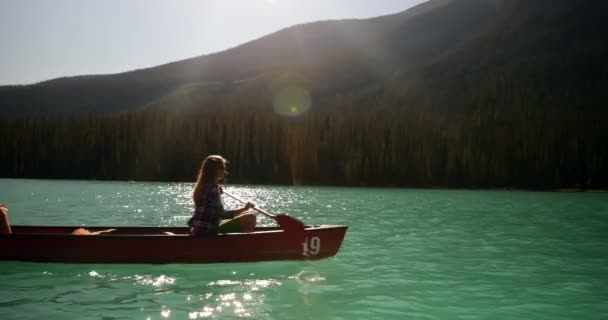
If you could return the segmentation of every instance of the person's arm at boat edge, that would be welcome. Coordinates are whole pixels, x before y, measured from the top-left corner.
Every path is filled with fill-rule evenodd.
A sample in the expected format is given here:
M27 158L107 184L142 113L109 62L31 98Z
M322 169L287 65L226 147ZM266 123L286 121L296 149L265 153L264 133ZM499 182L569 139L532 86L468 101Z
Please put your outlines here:
M0 203L0 234L7 233L12 233L12 232L8 219L8 209L5 205Z

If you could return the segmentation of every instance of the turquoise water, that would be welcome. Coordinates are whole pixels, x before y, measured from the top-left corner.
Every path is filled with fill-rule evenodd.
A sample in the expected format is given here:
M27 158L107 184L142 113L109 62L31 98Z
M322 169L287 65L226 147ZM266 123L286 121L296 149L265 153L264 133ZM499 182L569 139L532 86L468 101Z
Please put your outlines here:
M45 264L0 261L0 319L318 319L608 319L608 194L504 191L474 191L297 187L227 186L226 190L256 202L258 206L276 213L288 213L309 223L348 224L349 228L343 246L335 258L314 262L271 262L240 264L187 265L133 265ZM0 180L0 201L9 205L11 222L16 224L133 225L160 226L183 225L189 217L192 184L23 180ZM260 224L269 225L273 222L260 217ZM226 208L235 204L225 198Z

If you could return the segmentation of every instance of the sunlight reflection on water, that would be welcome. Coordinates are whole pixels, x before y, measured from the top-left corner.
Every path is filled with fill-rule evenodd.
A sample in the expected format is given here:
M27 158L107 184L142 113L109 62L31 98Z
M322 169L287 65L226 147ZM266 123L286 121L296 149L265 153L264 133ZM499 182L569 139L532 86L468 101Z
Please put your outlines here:
M232 186L225 189L244 200L254 202L258 208L262 208L274 214L287 214L299 219L306 219L310 213L309 208L310 201L305 192L295 190L290 188L272 187L262 187L258 186L254 187L246 186ZM226 197L224 200L227 207L240 206L237 202ZM264 217L258 216L262 218L261 225L271 225L275 222Z
M156 308L149 306L140 310L148 312L147 319L164 318L178 318L183 313L187 314L188 319L196 319L234 317L255 317L260 316L265 302L264 290L283 285L280 280L272 278L247 278L245 279L224 279L208 281L202 288L199 294L192 294L182 295L183 299L176 300L174 296L171 303L164 301ZM164 289L154 293L159 294L179 294L186 279L164 274L159 275L143 274L124 275L109 273L103 273L92 270L84 274L79 273L78 277L88 275L91 279L95 279L100 287L107 287L107 282L123 285L128 284L148 286ZM287 279L294 279L301 276L298 274ZM53 273L44 271L46 275L53 275ZM304 278L300 281L310 281ZM156 309L156 314L150 312Z
M155 287L159 287L167 285L171 285L175 284L176 277L174 277L163 275L158 276L146 275L142 275L136 274L132 276L122 276L111 274L107 274L103 275L92 269L88 274L92 278L96 278L105 279L111 281L123 280L130 281L134 280L133 284L147 285L151 285Z
M234 280L225 279L208 282L207 287L217 293L208 293L199 296L199 300L203 302L204 306L200 309L190 311L188 315L190 319L233 316L244 317L248 317L259 313L259 307L265 304L264 294L259 291L274 286L281 286L281 282L275 279L256 279Z
M192 213L193 206L191 197L194 185L193 183L172 183L174 184L161 185L148 192L153 195L148 197L146 203L135 203L126 201L132 196L128 193L117 192L112 196L119 202L125 203L119 209L132 212L133 216L146 222L153 218L160 219L162 226L184 226ZM285 213L304 220L310 213L309 206L310 201L304 192L286 188L251 186L223 186L227 191L241 199L255 203L257 207L268 211L274 214ZM222 199L226 210L241 208L243 204L224 195ZM276 225L274 221L262 215L258 215L258 226L269 226Z

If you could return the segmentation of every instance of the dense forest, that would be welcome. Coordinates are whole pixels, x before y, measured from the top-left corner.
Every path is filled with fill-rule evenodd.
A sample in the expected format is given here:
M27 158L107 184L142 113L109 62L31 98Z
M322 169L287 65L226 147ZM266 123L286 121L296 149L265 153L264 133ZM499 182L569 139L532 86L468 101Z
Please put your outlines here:
M608 48L604 33L608 30L605 6L601 1L434 0L400 14L361 21L325 22L292 28L217 55L180 63L193 70L185 75L173 69L178 63L122 75L63 79L26 87L0 87L0 106L6 111L0 119L0 177L193 181L202 160L208 154L221 154L230 160L228 182L251 183L380 186L511 188L552 189L573 188L608 189L608 117L606 85L608 81ZM288 53L269 60L265 48L278 48L296 33L320 52L314 62L290 61ZM348 46L337 35L346 30L349 38L364 31L366 40ZM236 64L243 56L258 62L241 69ZM353 47L372 45L379 50L362 54ZM298 88L298 94L282 96L286 88ZM323 51L329 40L335 45ZM266 59L255 60L257 52Z
M245 183L313 184L440 187L607 188L608 137L603 113L524 111L512 113L488 109L470 114L442 113L415 110L386 113L369 112L365 114L340 112L308 113L296 118L289 118L257 112L233 112L228 109L212 113L187 115L162 111L149 111L83 119L14 119L0 124L1 163L0 176L8 177L73 178L193 181L203 156L217 152L231 160L229 182Z

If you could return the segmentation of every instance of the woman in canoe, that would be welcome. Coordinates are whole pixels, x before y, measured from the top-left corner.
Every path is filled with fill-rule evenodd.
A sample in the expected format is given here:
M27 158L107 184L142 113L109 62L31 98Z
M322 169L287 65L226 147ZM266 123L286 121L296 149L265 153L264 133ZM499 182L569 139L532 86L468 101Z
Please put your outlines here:
M255 206L249 202L242 208L234 210L224 210L221 200L222 189L219 183L224 177L226 168L227 160L218 155L209 155L202 163L194 189L193 196L195 207L194 213L188 222L191 235L202 236L214 235L218 233L235 232L251 232L255 229L256 219L254 214L246 211Z
M11 233L12 233L10 225L8 219L8 209L5 205L0 203L0 234Z

